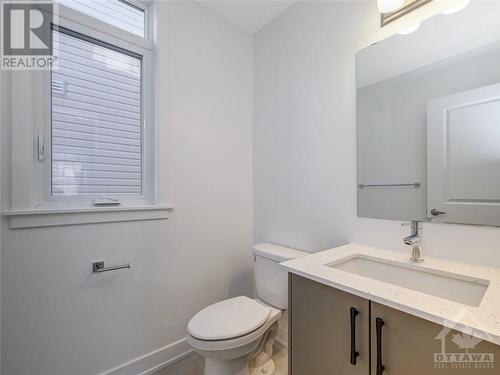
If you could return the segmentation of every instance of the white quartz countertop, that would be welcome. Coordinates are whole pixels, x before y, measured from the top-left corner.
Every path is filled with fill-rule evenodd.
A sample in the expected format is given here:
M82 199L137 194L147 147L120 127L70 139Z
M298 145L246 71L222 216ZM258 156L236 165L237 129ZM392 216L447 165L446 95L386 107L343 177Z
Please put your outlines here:
M370 246L355 244L350 244L323 251L281 263L287 271L321 283L413 315L458 331L463 332L500 346L500 268L496 268L449 261L441 259L426 257L423 263L414 263L409 261L409 252L390 251ZM471 306L386 282L376 280L353 273L333 268L329 265L358 256L365 256L369 258L376 258L392 264L399 264L411 269L437 274L454 274L462 276L468 280L479 283L489 282L489 286L478 306Z

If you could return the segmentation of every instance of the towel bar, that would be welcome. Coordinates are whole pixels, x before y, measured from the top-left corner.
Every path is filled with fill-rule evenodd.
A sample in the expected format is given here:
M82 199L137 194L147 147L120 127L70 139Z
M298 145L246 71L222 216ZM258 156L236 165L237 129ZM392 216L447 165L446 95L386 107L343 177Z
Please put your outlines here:
M96 262L93 262L92 267L93 273L99 273L111 271L116 270L127 269L131 269L130 263L125 264L121 265L118 265L105 268L104 263L104 261L100 261Z
M360 189L368 188L381 187L408 187L419 188L421 187L421 183L419 182L414 182L416 183L402 184L359 184L358 187Z

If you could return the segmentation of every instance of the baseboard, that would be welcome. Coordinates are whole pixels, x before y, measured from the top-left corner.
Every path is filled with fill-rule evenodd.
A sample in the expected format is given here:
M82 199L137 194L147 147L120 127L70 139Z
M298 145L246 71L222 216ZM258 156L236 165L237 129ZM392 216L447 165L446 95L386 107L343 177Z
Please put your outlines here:
M280 320L279 323L278 333L276 338L275 341L285 348L288 349L288 316L286 311Z
M186 337L173 343L146 354L116 367L100 374L101 375L149 375L166 367L173 363L182 359L194 352L188 343Z
M284 338L278 337L275 340L275 342L282 346L286 349L288 349L288 341L283 339Z

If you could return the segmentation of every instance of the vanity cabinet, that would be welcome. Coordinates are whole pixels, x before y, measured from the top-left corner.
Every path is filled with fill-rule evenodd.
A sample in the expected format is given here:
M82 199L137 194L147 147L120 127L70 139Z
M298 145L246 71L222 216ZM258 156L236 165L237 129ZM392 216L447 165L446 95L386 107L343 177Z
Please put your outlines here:
M289 375L296 375L473 375L500 374L500 346L468 336L423 319L350 294L294 274L289 275ZM359 353L355 359L355 364L351 364L353 351ZM351 316L352 307L358 312L352 321ZM446 354L451 354L449 358L453 362L445 362ZM481 361L474 363L473 354L477 360L481 355ZM462 356L470 353L469 361Z
M426 320L374 302L370 302L371 310L371 344L372 352L371 375L457 375L461 374L468 375L499 374L500 368L500 346L467 335ZM463 356L468 353L471 360L475 355L477 359L484 354L489 355L481 360L491 358L493 363L479 361L475 364ZM385 368L382 373L376 369L381 366ZM447 362L445 358L449 358L453 362Z
M296 275L291 275L289 291L289 346L289 373L293 375L366 375L369 371L369 301Z

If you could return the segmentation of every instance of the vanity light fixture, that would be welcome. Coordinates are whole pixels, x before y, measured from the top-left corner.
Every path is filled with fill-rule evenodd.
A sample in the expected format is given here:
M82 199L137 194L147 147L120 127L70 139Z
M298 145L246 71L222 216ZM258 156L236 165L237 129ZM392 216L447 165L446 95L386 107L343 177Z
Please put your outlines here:
M381 27L382 27L422 7L434 0L377 0L378 8L381 14Z
M462 10L467 7L470 3L470 0L463 0L462 2L449 8L442 12L442 14L447 15L453 14L458 12Z
M377 5L380 12L381 13L387 13L400 9L404 2L404 0L377 0Z
M410 34L414 32L420 27L421 23L419 22L402 30L397 33L401 35L406 35Z

